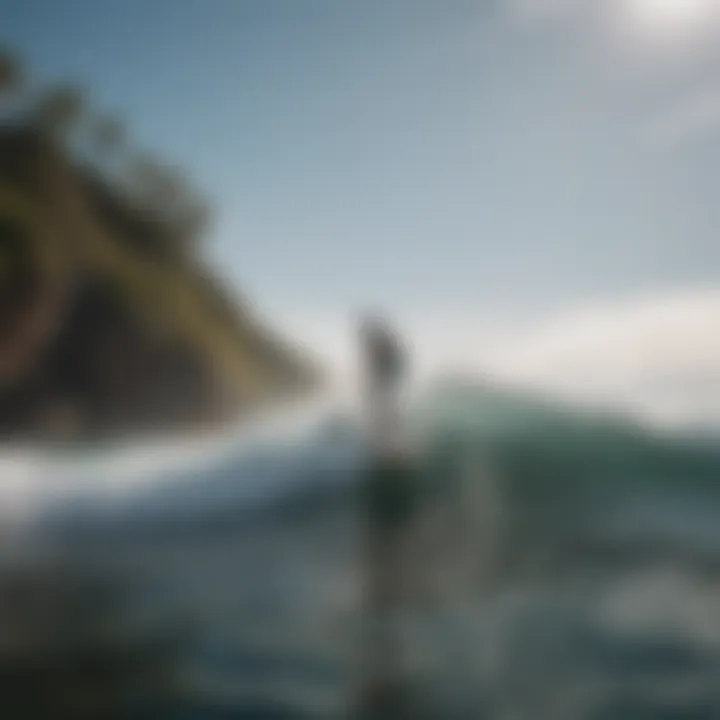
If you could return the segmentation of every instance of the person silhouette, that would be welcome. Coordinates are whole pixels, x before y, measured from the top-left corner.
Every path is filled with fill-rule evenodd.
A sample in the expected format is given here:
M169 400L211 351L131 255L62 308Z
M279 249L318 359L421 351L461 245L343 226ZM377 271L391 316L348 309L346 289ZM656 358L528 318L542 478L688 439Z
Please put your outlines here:
M369 315L362 320L360 329L368 371L371 379L385 390L389 390L399 384L407 370L407 353L398 336L390 327L388 323L377 316Z

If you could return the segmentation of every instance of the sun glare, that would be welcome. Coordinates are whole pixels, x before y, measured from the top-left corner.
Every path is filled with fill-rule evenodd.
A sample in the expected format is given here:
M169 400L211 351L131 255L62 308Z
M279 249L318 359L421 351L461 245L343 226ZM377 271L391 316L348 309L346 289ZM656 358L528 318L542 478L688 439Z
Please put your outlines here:
M649 30L672 33L677 30L683 32L695 27L700 28L720 15L720 0L624 0L634 20L640 25Z

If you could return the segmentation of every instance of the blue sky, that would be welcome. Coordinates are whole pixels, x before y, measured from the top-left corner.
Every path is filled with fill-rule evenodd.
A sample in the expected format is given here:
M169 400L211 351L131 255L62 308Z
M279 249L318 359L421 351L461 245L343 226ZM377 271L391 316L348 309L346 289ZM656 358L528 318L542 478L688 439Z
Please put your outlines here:
M332 353L343 343L339 334L357 308L378 305L397 315L430 349L445 348L448 362L498 367L548 347L556 326L589 327L601 316L603 331L584 343L588 356L619 354L607 346L613 328L669 300L705 313L718 284L720 207L720 57L714 32L719 9L716 0L662 0L650 10L649 0L204 0L0 0L0 39L18 48L39 78L69 78L89 85L95 105L125 118L135 147L151 150L184 166L216 203L219 218L209 248L221 271L280 323ZM545 351L545 376L579 351L569 330L554 351ZM620 351L635 358L668 355L657 344L629 351L629 341L643 331L620 331ZM720 362L720 352L695 339L696 352L685 370ZM659 330L664 348L682 344L687 322ZM537 362L524 368L525 375L542 375ZM697 14L672 9L683 3Z

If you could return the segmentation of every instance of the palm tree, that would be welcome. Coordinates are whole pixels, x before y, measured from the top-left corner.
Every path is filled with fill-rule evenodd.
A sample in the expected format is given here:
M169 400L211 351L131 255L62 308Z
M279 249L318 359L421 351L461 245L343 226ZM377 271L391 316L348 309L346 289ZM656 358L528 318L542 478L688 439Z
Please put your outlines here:
M84 110L85 101L82 91L75 85L57 85L42 92L31 111L31 118L40 130L52 137L63 142L67 141L69 134L78 124Z
M185 251L196 245L199 239L207 229L210 217L210 210L208 206L189 185L182 175L173 171L165 169L155 177L156 184L155 209L177 243L177 249Z
M182 172L177 168L163 164L150 155L141 154L132 159L125 174L125 194L128 199L153 217L164 230L162 234L167 242L167 249L172 253L185 252L195 246L208 228L211 213L208 205L191 186Z
M210 209L207 204L197 198L189 201L179 214L179 231L186 246L192 246L197 244L202 236L207 230L210 223Z
M172 218L176 212L178 207L183 204L186 188L184 180L180 172L165 166L157 165L153 168L152 179L152 191L156 209L161 216L167 219Z
M16 107L20 92L24 84L24 69L19 59L11 51L0 48L0 114L5 115Z
M129 160L125 176L128 195L146 209L154 209L158 194L157 183L158 171L158 164L153 157L143 154L134 157Z
M128 176L132 189L131 194L144 206L160 218L166 220L169 224L173 224L186 214L194 201L188 185L180 171L163 164L151 157L143 155L135 159L130 166Z
M105 115L97 118L91 118L89 125L85 130L87 148L94 165L108 177L114 175L118 165L118 152L125 140L125 129L122 123L114 117Z
M18 58L10 51L6 49L0 48L0 94L15 94L23 84L24 78L24 74L22 65Z
M90 131L92 143L96 151L101 155L105 157L116 152L125 140L125 131L121 122L115 118L110 116L103 116L94 121Z

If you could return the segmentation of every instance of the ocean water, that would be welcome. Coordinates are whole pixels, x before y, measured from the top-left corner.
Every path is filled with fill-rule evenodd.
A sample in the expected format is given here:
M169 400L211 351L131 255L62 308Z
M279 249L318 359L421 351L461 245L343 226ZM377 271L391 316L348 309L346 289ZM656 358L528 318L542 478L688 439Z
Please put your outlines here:
M717 719L720 713L720 451L713 443L658 432L617 418L591 416L541 403L468 391L433 398L416 409L412 424L418 448L418 485L422 510L409 546L418 586L395 622L404 636L406 664L417 717L565 720ZM288 441L279 438L243 453L221 453L202 467L176 468L161 480L113 500L56 504L41 517L33 558L37 569L57 560L113 578L122 589L121 611L141 643L156 637L173 638L162 658L172 682L148 686L127 705L128 718L347 718L359 680L358 656L366 626L362 610L364 515L358 490L363 480L363 452L354 426L319 422Z

